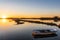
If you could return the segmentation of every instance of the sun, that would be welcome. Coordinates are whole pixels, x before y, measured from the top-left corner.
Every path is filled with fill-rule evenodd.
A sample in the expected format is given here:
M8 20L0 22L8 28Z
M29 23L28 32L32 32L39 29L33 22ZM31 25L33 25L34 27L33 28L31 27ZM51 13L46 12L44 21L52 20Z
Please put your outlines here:
M2 16L3 19L7 18L7 16Z

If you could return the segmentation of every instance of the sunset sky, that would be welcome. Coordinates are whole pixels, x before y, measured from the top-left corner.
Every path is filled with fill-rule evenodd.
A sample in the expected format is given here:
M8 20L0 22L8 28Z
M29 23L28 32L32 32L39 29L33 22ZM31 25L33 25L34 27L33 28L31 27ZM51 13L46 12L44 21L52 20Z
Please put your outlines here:
M0 0L0 19L2 16L13 17L45 17L48 16L46 17L53 16L60 16L60 0Z

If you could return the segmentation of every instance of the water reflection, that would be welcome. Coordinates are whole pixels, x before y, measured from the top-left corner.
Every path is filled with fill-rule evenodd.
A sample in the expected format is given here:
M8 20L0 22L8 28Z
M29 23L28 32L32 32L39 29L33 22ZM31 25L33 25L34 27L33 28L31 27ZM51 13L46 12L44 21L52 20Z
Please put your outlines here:
M56 29L60 29L57 27L56 26L48 26L48 25L43 25L44 24L24 23L24 24L20 24L20 25L14 25L15 24L15 22L8 22L7 20L4 19L4 22L2 23L2 20L0 20L0 38L1 40L8 40L11 39L11 40L32 40L32 31L36 29L50 29L50 28L56 28ZM49 39L54 39L53 37L56 37L57 38L56 40L60 38L60 35L59 36L60 32L57 32L57 35L53 35L49 37L49 36L48 37ZM46 38L46 40L48 39ZM43 40L42 38L41 40ZM49 38L52 37L52 38ZM58 36L57 35L58 35ZM40 39L39 39L40 40Z
M5 23L8 21L6 19L2 19L2 22Z
M40 36L40 35L32 37L35 38L44 38L51 37L55 37L59 35L56 34L52 34L50 35Z

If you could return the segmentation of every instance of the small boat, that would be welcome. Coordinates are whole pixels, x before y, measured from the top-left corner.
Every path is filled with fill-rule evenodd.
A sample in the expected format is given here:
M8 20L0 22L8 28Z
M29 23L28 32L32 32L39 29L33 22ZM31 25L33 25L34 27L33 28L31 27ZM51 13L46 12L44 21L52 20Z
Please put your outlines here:
M18 21L17 24L24 24L24 21Z
M55 29L43 29L41 30L33 30L32 34L33 38L35 36L50 36L56 34L57 30Z

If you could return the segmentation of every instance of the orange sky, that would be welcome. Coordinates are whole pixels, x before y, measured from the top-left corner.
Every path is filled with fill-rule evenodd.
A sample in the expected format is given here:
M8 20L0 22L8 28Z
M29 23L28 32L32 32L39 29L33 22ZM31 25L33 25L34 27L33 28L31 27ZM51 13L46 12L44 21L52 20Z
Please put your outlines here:
M32 0L33 1L29 0L31 1L25 1L19 0L21 1L15 0L17 1L13 0L15 1L10 0L12 1L5 0L7 1L0 1L0 19L2 16L11 17L15 17L13 18L18 17L49 17L56 16L60 16L60 1L53 1L55 0L51 1L52 0L47 1L43 0L42 2L42 0L38 1L34 0L36 1Z

